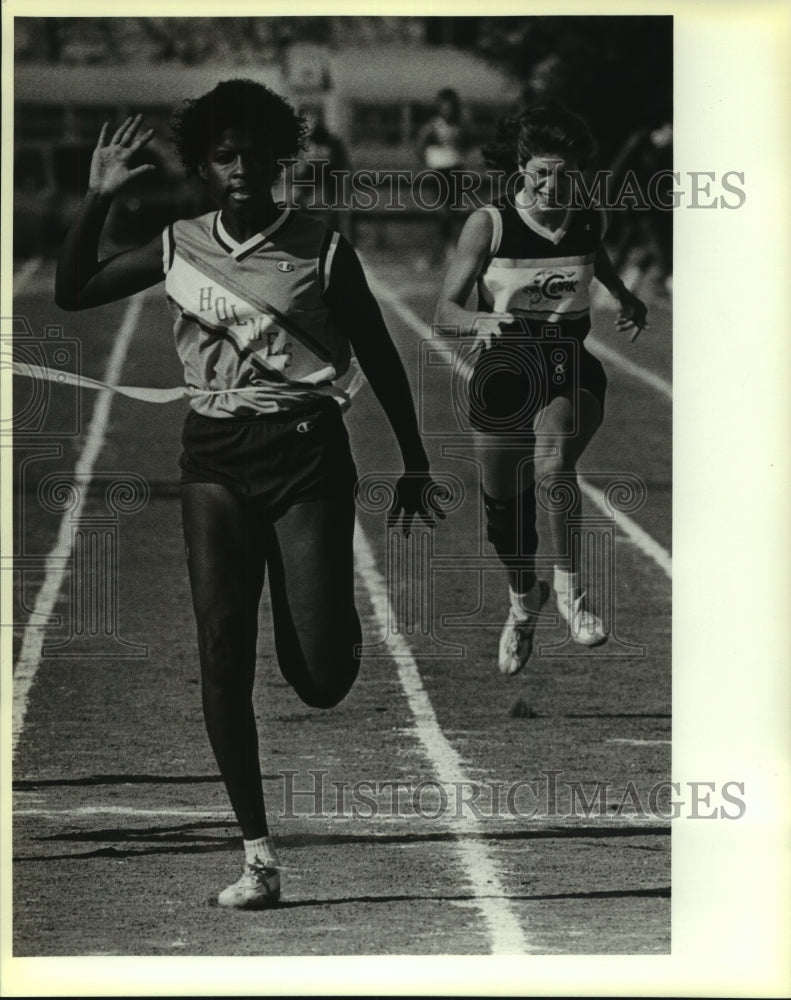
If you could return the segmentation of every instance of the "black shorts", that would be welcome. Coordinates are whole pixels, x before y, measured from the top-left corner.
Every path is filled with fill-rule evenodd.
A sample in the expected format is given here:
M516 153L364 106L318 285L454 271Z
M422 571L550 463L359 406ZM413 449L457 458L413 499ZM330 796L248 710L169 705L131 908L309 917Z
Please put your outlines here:
M532 427L535 416L557 396L566 396L573 399L580 389L592 393L598 401L603 415L607 379L601 362L585 348L581 340L570 338L518 338L505 336L493 341L490 348L481 350L468 370L466 389L470 424L474 429L491 433L503 433L528 430Z
M186 419L182 435L183 451L179 461L182 483L217 482L235 493L262 498L273 517L299 502L352 493L357 480L357 473L349 444L349 438L338 403L329 399L298 413L265 414L241 418L210 418L191 410Z

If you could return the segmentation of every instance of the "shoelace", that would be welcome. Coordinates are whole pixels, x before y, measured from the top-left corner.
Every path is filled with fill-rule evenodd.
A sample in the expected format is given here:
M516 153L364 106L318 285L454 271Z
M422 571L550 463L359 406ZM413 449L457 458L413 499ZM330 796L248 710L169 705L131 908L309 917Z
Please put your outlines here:
M278 875L279 871L278 867L272 863L267 863L260 861L253 861L255 862L245 864L245 874L250 874L258 878L265 878L269 876Z
M534 625L532 622L526 622L515 620L512 625L511 633L509 637L508 654L516 654L523 643L528 642L531 636Z

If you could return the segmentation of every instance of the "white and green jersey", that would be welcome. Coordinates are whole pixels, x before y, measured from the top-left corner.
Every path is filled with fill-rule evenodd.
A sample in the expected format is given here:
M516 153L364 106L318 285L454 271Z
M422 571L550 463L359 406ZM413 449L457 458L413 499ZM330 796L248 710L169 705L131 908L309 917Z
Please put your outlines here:
M270 227L241 244L232 239L222 225L219 211L172 224L163 232L163 258L166 294L173 315L175 341L188 388L198 390L191 398L191 407L206 416L223 418L298 409L315 404L316 396L344 397L336 382L349 371L351 352L348 340L335 325L325 297L339 236L315 220L286 208Z

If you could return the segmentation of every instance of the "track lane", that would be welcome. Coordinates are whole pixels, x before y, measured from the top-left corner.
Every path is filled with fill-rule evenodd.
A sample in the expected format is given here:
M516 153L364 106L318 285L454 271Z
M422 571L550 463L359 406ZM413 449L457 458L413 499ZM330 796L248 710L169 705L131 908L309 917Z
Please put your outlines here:
M414 639L423 677L444 731L485 787L500 780L505 788L555 769L565 782L582 783L588 793L601 782L610 784L617 795L633 780L642 799L670 773L670 653L671 597L666 572L619 534L616 551L617 623L620 638L639 647L637 657L611 643L598 650L564 649L572 655L556 655L565 633L551 624L537 632L538 650L526 671L514 678L500 678L495 661L497 640L503 617L504 585L499 567L453 572L452 561L434 590L434 622L464 610L472 613L463 627L437 627L431 641ZM585 460L586 475L639 474L649 467L646 504L634 516L670 543L670 408L651 397L649 390L611 373L607 420ZM432 550L442 554L475 552L482 534L475 463L451 460L464 454L464 446L438 449L442 436L429 441L434 471L452 471L463 479L464 504L435 531ZM630 933L630 909L620 910L621 921L607 917L603 937L592 946L589 919L596 891L629 894L631 889L620 881L616 850L588 873L590 899L576 908L581 931L566 934L561 951L607 951L617 939L626 951L637 945ZM422 316L430 317L434 298L429 282L409 283L405 265L391 284L383 307L411 375L418 374L420 360L415 326L423 332ZM653 909L652 930L637 950L660 951L669 949L669 824L659 816L652 824L665 835L647 871L649 878L636 886ZM527 883L539 893L542 867L532 870L530 836L525 833L525 852L496 853L504 881L511 887ZM445 413L437 414L450 398L447 379L421 379L421 393L437 402L429 417L434 428L446 428ZM547 943L541 928L553 926L548 903L530 916L531 941ZM444 659L436 655L441 642L464 644L462 657ZM391 306L400 297L408 298L418 321ZM527 704L527 719L509 717L516 703ZM612 813L607 812L599 835L611 827ZM541 547L538 556L551 564L551 555ZM568 899L564 905L567 932L570 928ZM538 825L551 818L538 812ZM630 744L612 743L613 738L630 740ZM641 746L639 755L626 749Z
M123 733L116 727L110 746L105 742L101 752L111 758L124 748L124 757L134 758L136 754L143 756L142 761L128 773L108 765L99 769L99 777L104 773L109 773L108 785L112 788L119 783L125 786L131 784L138 793L147 786L146 803L158 784L156 776L168 771L154 749L160 744L157 735L172 728L162 718L161 711L156 710L146 689L147 683L155 687L162 681L162 675L152 672L152 664L163 656L162 650L154 650L149 641L150 655L144 664L117 664L99 659L89 664L52 664L37 692L43 696L45 709L54 714L55 707L46 695L56 692L56 699L73 710L77 708L74 726L68 722L60 727L59 735L73 750L65 761L62 756L58 757L57 775L62 775L64 766L67 773L80 772L80 760L96 758L96 749L102 746L101 728L114 721L117 727L128 718L132 721ZM153 474L156 482L160 483L159 495L155 495L134 524L130 521L123 534L124 543L121 554L124 558L119 579L123 589L119 603L124 612L122 625L125 636L131 636L133 641L139 641L140 637L151 638L153 621L146 616L140 617L140 613L147 603L133 587L145 580L147 592L153 587L163 627L168 627L167 636L187 633L186 643L190 644L192 629L191 615L182 589L180 601L174 601L174 595L168 594L166 587L156 587L156 575L151 573L152 563L148 564L148 572L143 564L136 570L134 559L137 551L143 552L146 548L146 534L161 540L165 538L172 540L180 538L180 529L174 515L173 493L161 484L168 484L162 473L162 467L158 450L146 446L144 455L140 450L146 429L146 421L139 418L129 420L130 416L142 410L132 402L121 401L114 428L108 436L103 459L112 463L122 456L126 459L135 457L143 459L139 466L149 479ZM93 804L87 804L82 808L69 809L47 808L46 797L55 793L36 793L39 805L29 804L33 788L40 788L40 780L23 780L18 792L28 803L28 808L21 807L17 819L24 823L26 815L32 822L41 821L48 816L56 823L59 817L78 823L106 816L101 798L96 802L96 788L102 786L102 782L98 780L83 787L92 789ZM112 685L124 686L123 716L114 711L109 716L99 709L107 692L102 687L103 680L109 680ZM156 353L148 350L149 345L141 345L138 341L132 354L129 367L137 376L136 365L142 362L145 371L139 374L151 375L151 363L156 357ZM307 774L315 766L327 764L333 758L328 754L321 755L292 753L290 760ZM135 812L132 807L122 807L122 812L116 815L110 807L109 816L118 815L133 823L143 817L157 813L141 804L139 811ZM281 719L301 731L313 713L298 711L284 714ZM171 571L167 568L170 562L180 562L180 541L177 541L162 571L167 581L171 578ZM106 845L86 854L93 858L119 855L119 848ZM371 943L370 948L364 943L369 939L364 935L357 935L356 940L363 943L351 948L348 942L344 947L350 950L362 949L378 951L382 944ZM470 939L476 937L466 929L464 936L464 949L457 943L454 950L476 950ZM71 782L60 777L50 777L48 788L67 788ZM33 909L25 918L29 930L36 925L37 919L42 915ZM465 882L464 874L460 874L455 881L453 887L446 890L451 898L458 892L458 885ZM425 763L420 756L417 763L408 769L419 775L425 771ZM18 866L33 865L37 859L23 855L18 860ZM98 839L117 840L111 830L98 831ZM436 940L442 937L442 933L435 933L425 947L430 951L434 950ZM304 935L291 928L290 934L292 941L303 941ZM155 776L150 783L136 781L137 776L150 774ZM376 780L385 782L393 777L389 770L385 770ZM423 921L422 917L412 916L407 923L412 928ZM144 339L154 340L159 336L153 325ZM299 891L299 875L291 879L292 892ZM276 937L282 953L287 953L290 949L283 949L284 934ZM25 765L25 752L17 771L24 773ZM78 709L79 705L91 706L88 715ZM167 651L168 659L172 654L179 660L179 653L177 649ZM101 314L93 314L92 323L101 323ZM436 893L436 876L433 887L427 899L432 899ZM312 878L308 884L315 894L316 881ZM162 809L163 818L171 815L172 809ZM287 687L274 680L275 690ZM273 707L284 694L280 694L271 701ZM386 895L392 900L397 899L398 894L392 892ZM322 807L325 813L332 815L325 802ZM285 837L284 851L288 854L288 837ZM80 936L89 932L83 927L77 932ZM162 607L167 607L170 612L164 616L161 612ZM405 902L413 898L410 891L404 897ZM404 874L403 881L409 881L409 869ZM88 837L89 842L97 837L97 831ZM217 794L219 783L215 782L212 790ZM64 884L64 889L74 883L68 879ZM203 746L205 739L201 733L199 746ZM135 952L135 944L131 942L123 948L131 947ZM69 860L61 855L56 860L63 862ZM129 671L120 676L117 669ZM192 686L196 687L197 679L192 677ZM57 835L42 839L61 839ZM355 901L353 895L348 902L351 906ZM161 560L163 554L159 551L157 562ZM65 603L65 595L61 595L61 604ZM165 787L172 788L173 783L167 782ZM120 856L126 856L124 850L120 848ZM116 472L123 466L113 465ZM349 864L347 857L341 868ZM269 651L264 643L265 657ZM469 899L475 898L468 894L463 897ZM77 844L82 838L78 835L76 839ZM316 944L311 944L309 950L315 948ZM83 850L79 856L87 856ZM319 899L315 905L323 905ZM195 717L200 718L196 708ZM265 705L270 709L270 700ZM41 802L42 796L45 801L42 807ZM377 902L374 896L370 902ZM397 772L402 773L402 765ZM481 950L487 951L485 944ZM270 780L279 777L275 774ZM141 853L148 854L145 848ZM404 861L410 868L411 863ZM354 853L353 846L349 853ZM133 847L131 854L136 854ZM78 696L75 703L75 692ZM187 781L188 786L194 783ZM465 914L464 923L468 920ZM65 680L66 689L62 685Z
M207 905L212 892L226 883L237 863L233 824L206 745L197 700L197 671L175 496L178 417L176 412L120 400L107 445L110 469L137 469L155 486L147 508L126 521L121 538L122 632L131 641L147 641L152 652L145 664L104 663L81 669L52 662L34 692L35 720L20 748L17 830L18 894L56 864L65 872L52 886L50 913L65 909L81 885L87 895L112 882L147 887L134 914L118 936L108 933L114 904L88 905L82 925L49 942L55 953L196 954L489 953L492 941L481 931L478 902L456 855L459 828L424 817L395 815L385 794L374 817L337 816L335 780L346 789L351 779L424 781L435 776L420 747L391 659L369 657L357 687L341 707L327 715L303 709L278 677L263 630L258 695L268 798L288 867L287 907L245 923ZM640 702L611 711L611 694L634 665L615 665L604 684L591 663L537 660L529 680L536 719L509 718L514 689L490 669L499 597L489 607L494 624L474 633L464 662L419 658L420 673L443 729L473 780L514 782L559 762L565 776L585 782L609 773L617 783L638 766L644 782L666 770L666 757L625 756L613 739L667 738L669 688L652 679ZM505 817L484 824L485 848L523 927L530 927L531 950L559 952L662 950L667 921L667 854L652 847L669 839L623 820L608 841L588 823L570 838L569 823L541 814L530 823ZM369 389L362 390L348 419L360 471L398 472L396 451ZM319 816L280 817L285 785L282 770L296 769L301 779L329 767ZM123 376L150 383L171 351L169 333L152 314ZM41 954L42 927L52 926L42 901L17 925L19 947ZM474 540L479 525L453 517L435 535L448 548ZM377 566L386 566L383 520L364 512L360 518L373 543ZM652 597L630 587L624 592L627 633ZM414 336L394 322L393 333L414 373ZM657 922L653 947L635 938L633 916ZM474 598L468 579L448 591L448 610ZM364 589L358 594L367 638L376 634L376 619ZM647 872L621 863L625 852L652 860ZM587 767L579 768L579 746L598 746ZM138 812L78 812L106 808ZM118 702L107 714L108 693Z

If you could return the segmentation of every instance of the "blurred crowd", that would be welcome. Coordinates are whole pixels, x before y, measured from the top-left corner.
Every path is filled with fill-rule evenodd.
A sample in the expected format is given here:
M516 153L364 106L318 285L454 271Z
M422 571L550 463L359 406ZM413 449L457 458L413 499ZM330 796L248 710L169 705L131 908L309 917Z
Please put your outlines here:
M672 169L672 21L662 17L308 17L194 17L16 18L14 28L15 61L60 66L163 65L167 67L214 65L226 67L276 66L288 80L298 47L318 53L348 49L375 51L381 46L402 46L406 52L432 45L461 48L516 81L525 104L554 100L585 116L600 144L599 168L611 170L616 187L631 170L641 184L654 172ZM352 238L357 220L352 212L329 211L323 206L338 201L337 175L353 168L379 166L427 168L448 191L440 209L426 215L425 254L414 259L422 269L441 263L459 232L463 213L450 211L459 170L481 168L480 147L493 132L496 117L492 108L482 112L462 89L448 88L438 74L422 101L397 95L385 80L372 80L371 95L357 100L349 128L332 128L318 107L308 108L311 132L304 158L293 173L299 202L326 215L326 221ZM18 146L15 158L15 212L35 244L34 226L49 226L53 242L62 228L55 210L81 187L90 149L64 148L77 140L60 138L48 179L37 178L44 153ZM609 241L619 267L629 262L654 275L658 286L669 288L672 271L672 211L613 212ZM146 193L133 191L127 199L125 228L143 219ZM158 225L177 196L169 189L162 192L153 219ZM45 217L40 202L49 185L55 208ZM381 241L385 226L377 224L375 238ZM305 181L312 178L317 190L311 194ZM160 171L173 188L179 181ZM71 178L64 191L59 176ZM43 133L32 144L41 147Z
M159 63L246 65L281 62L291 43L298 41L325 45L365 47L376 44L416 44L424 41L426 32L423 18L393 17L244 17L222 18L178 17L115 17L111 18L17 18L15 26L15 59L19 62L56 62L69 65L148 62Z

